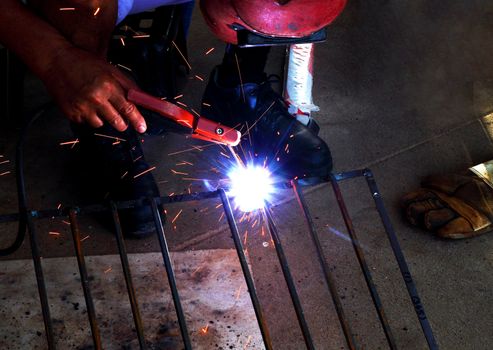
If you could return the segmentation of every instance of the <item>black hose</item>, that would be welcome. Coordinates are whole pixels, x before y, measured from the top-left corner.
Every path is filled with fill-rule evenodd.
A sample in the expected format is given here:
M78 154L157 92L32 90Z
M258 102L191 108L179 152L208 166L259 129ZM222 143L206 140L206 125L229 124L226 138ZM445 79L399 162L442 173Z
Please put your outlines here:
M51 101L39 107L29 114L24 126L23 127L20 132L16 148L16 156L15 169L18 200L19 220L18 231L14 242L6 248L0 249L0 257L9 255L18 250L24 241L27 225L27 217L28 213L27 198L25 186L24 173L23 145L28 133L28 130L33 123L50 108L55 104Z

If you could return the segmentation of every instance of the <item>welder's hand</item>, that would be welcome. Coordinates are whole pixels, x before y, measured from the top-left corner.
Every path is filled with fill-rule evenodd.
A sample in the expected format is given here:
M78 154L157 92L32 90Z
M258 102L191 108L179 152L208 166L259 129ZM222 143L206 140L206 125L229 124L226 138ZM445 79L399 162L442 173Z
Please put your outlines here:
M126 92L130 89L138 89L137 85L116 68L104 60L90 53L72 46L58 53L50 66L41 77L47 88L67 118L75 123L86 123L96 128L101 127L105 121L119 131L124 131L130 123L140 133L146 131L146 124L144 119L133 103L129 102L126 97Z

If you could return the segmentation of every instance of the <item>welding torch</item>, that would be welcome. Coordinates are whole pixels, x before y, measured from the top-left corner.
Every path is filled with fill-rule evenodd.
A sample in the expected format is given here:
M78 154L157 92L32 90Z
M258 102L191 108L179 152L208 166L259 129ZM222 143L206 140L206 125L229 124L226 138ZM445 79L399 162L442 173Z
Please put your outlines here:
M194 138L203 140L228 146L235 146L239 144L241 137L241 133L235 129L221 124L203 117L196 116L184 109L172 103L165 101L141 91L130 89L127 94L127 99L138 106L145 108L158 114L179 125L184 132L190 134Z

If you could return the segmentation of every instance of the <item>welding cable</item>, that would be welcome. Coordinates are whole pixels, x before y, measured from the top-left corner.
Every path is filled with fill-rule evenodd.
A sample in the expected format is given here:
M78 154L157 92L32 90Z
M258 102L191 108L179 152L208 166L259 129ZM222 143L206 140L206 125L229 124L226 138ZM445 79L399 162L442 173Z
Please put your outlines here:
M22 244L24 240L27 227L27 217L28 213L27 206L27 196L25 187L24 170L24 164L23 150L24 142L27 137L28 131L32 124L41 116L52 107L54 106L54 102L50 101L37 108L32 112L28 114L26 122L20 132L16 148L16 162L15 167L18 201L19 219L19 223L16 237L14 242L9 247L0 249L0 256L7 256L18 250Z

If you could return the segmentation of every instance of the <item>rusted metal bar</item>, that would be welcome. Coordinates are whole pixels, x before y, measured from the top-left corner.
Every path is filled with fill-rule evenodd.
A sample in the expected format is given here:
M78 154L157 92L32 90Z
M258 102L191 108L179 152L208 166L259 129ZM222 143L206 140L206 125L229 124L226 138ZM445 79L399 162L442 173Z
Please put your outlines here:
M307 323L298 293L297 293L295 284L288 265L287 259L285 255L279 235L268 206L263 209L263 213L269 229L278 257L281 267L290 295L304 339L306 345L308 349L313 350L315 349L314 343Z
M110 207L115 228L115 234L125 280L130 303L139 343L140 349L145 349L146 347L142 321L135 290L133 283L124 240L121 227L117 208L114 202L110 202Z
M94 305L90 290L88 276L81 242L79 226L77 220L77 212L73 209L69 209L69 217L75 250L80 273L81 283L83 289L87 312L92 334L93 342L95 349L102 350L99 328L97 324L96 314Z
M348 348L352 350L358 348L357 343L353 335L348 321L346 317L342 306L334 279L327 264L327 260L323 251L323 249L307 206L301 189L296 180L293 180L291 183L298 202L302 211L309 230L312 241L316 248L318 258L324 274L326 283L329 289L332 300L338 316L339 321L345 337Z
M263 315L258 297L256 291L254 283L247 261L242 243L230 203L226 193L223 189L219 189L218 192L222 201L223 207L233 239L240 263L245 279L258 323L265 346L267 350L272 350L272 344L265 319Z
M369 169L365 169L363 172L372 196L386 232L392 249L397 262L410 297L414 307L423 332L430 349L438 349L438 346L434 337L431 326L427 317L416 287L397 238L389 217L384 205L382 197L379 191L375 180L372 173Z
M339 186L335 177L331 174L331 184L339 207L342 215L356 255L361 269L363 273L368 289L370 293L381 324L385 334L388 344L391 349L397 349L395 342L389 323L384 311L382 303L371 275L370 270L366 262L363 251L360 246L350 217Z
M186 350L192 349L191 342L188 331L185 317L180 299L173 268L169 252L167 241L164 233L164 229L156 198L149 198L154 219L161 250L169 284L171 291L173 300L184 345Z
M33 223L31 214L29 212L26 216L27 225L30 243L36 278L41 305L44 325L47 339L48 349L56 349L53 332L53 326L50 311L43 271L42 269L41 258L37 236L37 232Z

